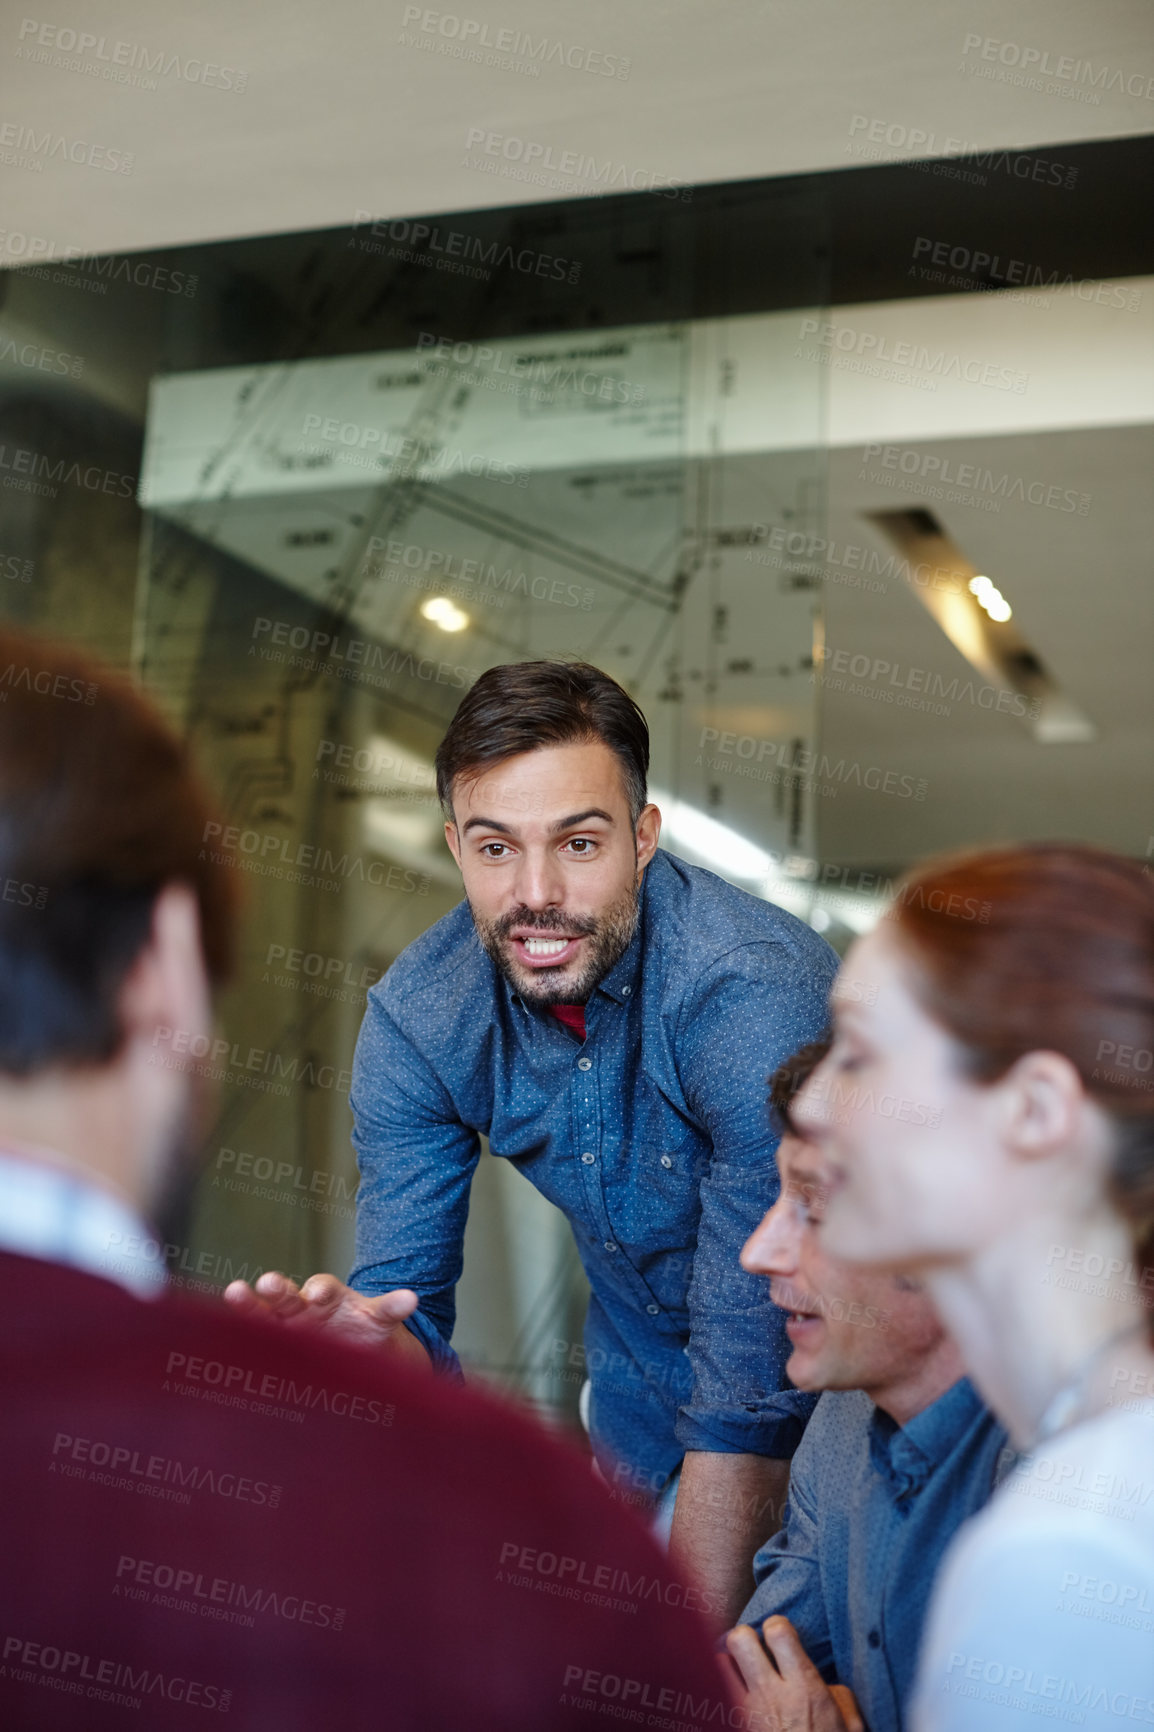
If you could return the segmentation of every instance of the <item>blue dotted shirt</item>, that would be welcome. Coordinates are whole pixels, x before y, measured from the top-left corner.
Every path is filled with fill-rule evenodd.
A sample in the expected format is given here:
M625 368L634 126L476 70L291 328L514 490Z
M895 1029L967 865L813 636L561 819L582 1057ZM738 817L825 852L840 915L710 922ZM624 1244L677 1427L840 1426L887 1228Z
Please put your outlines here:
M961 1379L902 1428L858 1390L823 1394L792 1465L785 1526L754 1558L757 1590L738 1621L758 1627L768 1616L782 1614L794 1623L803 1646L826 1680L851 1686L869 1732L900 1732L906 1722L923 1629L936 1573L959 1526L986 1503L1011 1461L1004 1429L985 1406L967 1378Z
M645 871L638 929L628 950L589 998L583 1046L547 1011L527 1005L510 987L479 945L468 904L463 901L406 949L371 992L354 1059L351 1099L361 1174L353 1287L370 1294L410 1286L421 1302L410 1325L442 1370L457 1366L450 1346L471 1180L483 1132L495 1157L511 1160L568 1218L593 1291L585 1333L593 1445L606 1475L652 1495L659 1491L687 1449L788 1458L796 1446L814 1399L784 1386L790 1347L766 1281L739 1268L740 1248L779 1191L766 1083L775 1066L824 1030L837 957L823 939L786 912L660 850Z

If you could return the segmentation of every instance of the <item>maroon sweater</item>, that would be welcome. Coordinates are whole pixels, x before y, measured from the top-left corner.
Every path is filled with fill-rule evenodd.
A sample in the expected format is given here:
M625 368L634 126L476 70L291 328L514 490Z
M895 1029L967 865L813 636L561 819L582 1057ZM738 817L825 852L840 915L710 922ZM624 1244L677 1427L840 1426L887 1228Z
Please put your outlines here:
M0 1640L0 1727L82 1729L235 1727L238 1732L406 1732L410 1728L504 1732L649 1723L729 1724L729 1712L706 1628L687 1590L643 1529L612 1502L582 1457L507 1405L386 1357L238 1318L224 1306L177 1295L141 1302L111 1283L55 1265L0 1253L0 1380L3 1516Z

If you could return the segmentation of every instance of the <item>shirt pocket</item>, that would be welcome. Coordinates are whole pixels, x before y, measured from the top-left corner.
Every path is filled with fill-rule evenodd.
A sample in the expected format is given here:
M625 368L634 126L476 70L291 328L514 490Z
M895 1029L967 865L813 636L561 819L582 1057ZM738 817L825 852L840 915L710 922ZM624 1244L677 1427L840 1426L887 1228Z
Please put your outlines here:
M633 1248L639 1260L673 1254L691 1255L696 1242L700 1205L700 1189L709 1169L711 1150L704 1140L691 1134L678 1140L670 1138L653 1143L637 1142L628 1150L612 1182L606 1186L606 1209L621 1241Z

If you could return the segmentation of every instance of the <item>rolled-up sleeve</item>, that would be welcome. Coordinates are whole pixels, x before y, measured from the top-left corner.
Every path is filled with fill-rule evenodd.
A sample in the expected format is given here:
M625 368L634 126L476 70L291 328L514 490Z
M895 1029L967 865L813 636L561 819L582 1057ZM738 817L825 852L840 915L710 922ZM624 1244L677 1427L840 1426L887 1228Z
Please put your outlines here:
M361 1293L378 1294L406 1286L417 1292L421 1306L406 1324L426 1348L436 1369L460 1377L459 1360L449 1344L455 1322L455 1287L461 1275L470 1186L481 1148L477 1133L460 1122L444 1084L389 1011L386 985L371 992L355 1052L350 1103L354 1118L353 1141L360 1169L354 1266L348 1283Z
M776 1199L779 1187L775 1156L778 1137L770 1119L767 1080L780 1063L825 1031L835 957L805 963L783 946L761 943L744 945L720 960L685 1001L679 1025L679 1066L687 1102L711 1139L712 1155L700 1186L700 1221L688 1298L693 1395L677 1416L677 1438L685 1449L791 1458L816 1399L787 1386L784 1367L791 1349L784 1331L784 1314L771 1301L767 1279L744 1272L738 1260L744 1243Z

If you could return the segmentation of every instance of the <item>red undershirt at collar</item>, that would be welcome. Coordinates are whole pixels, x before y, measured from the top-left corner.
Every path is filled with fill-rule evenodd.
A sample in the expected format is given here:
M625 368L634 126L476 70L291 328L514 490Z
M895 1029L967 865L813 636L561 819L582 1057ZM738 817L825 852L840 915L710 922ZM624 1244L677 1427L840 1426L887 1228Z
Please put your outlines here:
M585 1018L585 1005L556 1004L549 1007L553 1015L575 1034L584 1043L586 1037Z

